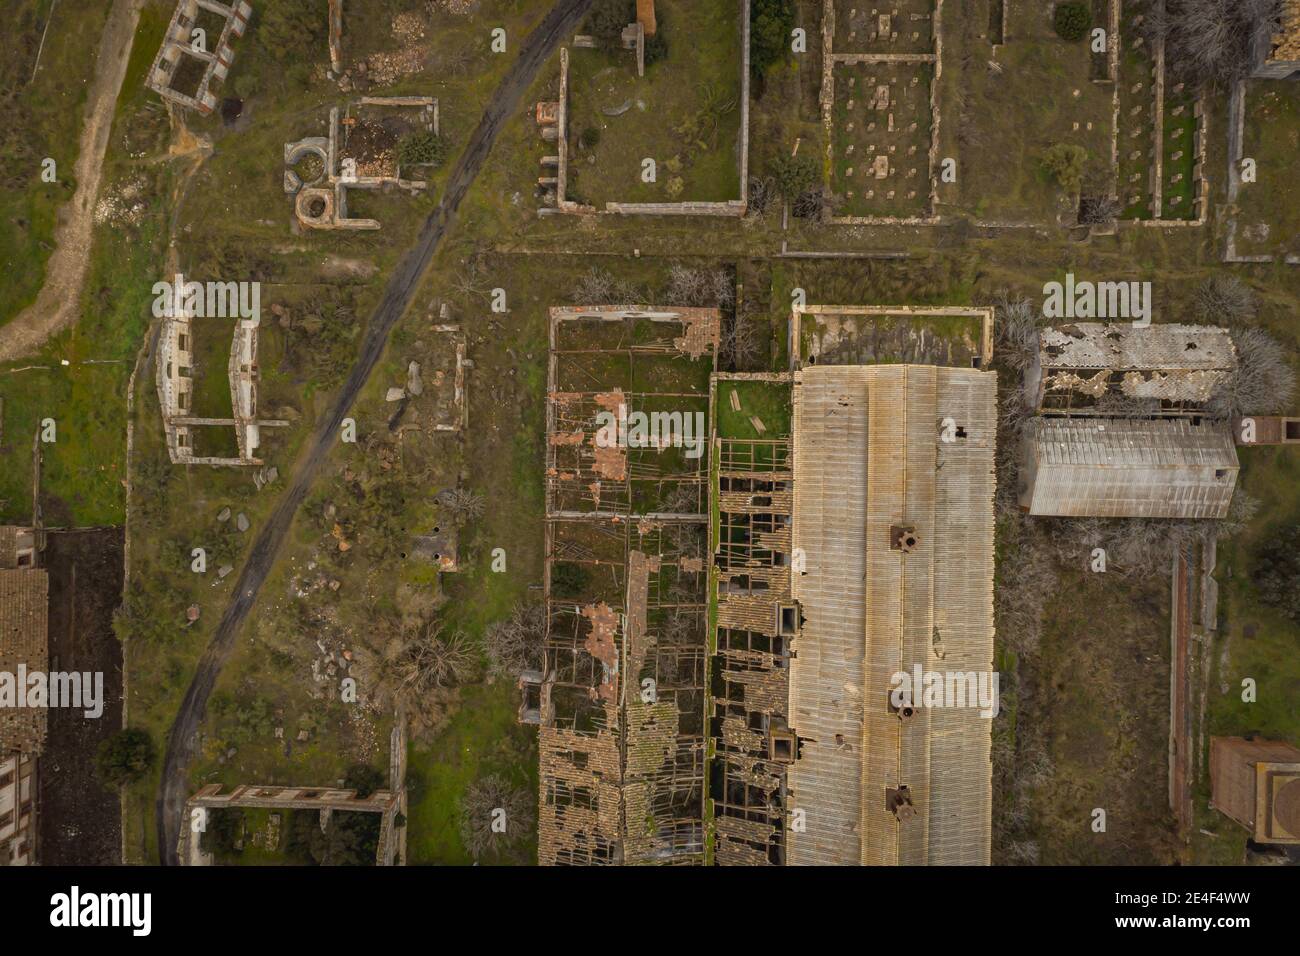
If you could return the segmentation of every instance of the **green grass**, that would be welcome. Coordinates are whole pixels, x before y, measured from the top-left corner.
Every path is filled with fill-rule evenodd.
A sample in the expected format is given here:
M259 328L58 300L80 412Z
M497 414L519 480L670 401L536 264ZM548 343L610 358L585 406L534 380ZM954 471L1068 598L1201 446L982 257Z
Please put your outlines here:
M1300 255L1300 199L1294 186L1295 157L1300 149L1300 92L1294 82L1282 80L1256 80L1247 84L1246 121L1243 155L1256 161L1257 182L1242 184L1237 198L1241 214L1238 220L1238 251L1243 254L1279 254ZM1267 227L1266 238L1261 227Z
M535 732L516 723L518 696L513 686L499 684L466 688L455 717L430 745L412 744L409 750L409 773L420 778L417 797L409 804L407 853L410 864L467 865L473 861L460 840L459 817L462 794L475 779L490 773L504 773L535 792L537 769L535 751L530 761L516 760L510 748L526 748L535 738ZM535 839L521 852L530 860L535 860Z
M75 187L73 172L79 152L83 109L90 80L94 73L99 39L110 5L96 0L18 0L6 5L4 39L0 41L0 84L21 91L0 113L0 122L13 127L0 141L7 169L23 173L0 187L0 261L6 280L0 283L0 326L7 322L33 301L44 280L46 262L53 248L53 234L58 208L72 197ZM48 157L56 161L56 182L41 181L41 161ZM45 38L34 80L32 71L43 33Z
M701 6L680 0L661 0L657 8L660 33L669 46L666 58L647 67L645 77L637 78L633 52L576 49L570 50L570 158L568 186L570 198L602 208L606 202L644 202L722 201L740 199L738 142L740 130L741 63L739 5L729 0ZM649 157L657 163L656 182L642 182L642 161ZM587 129L599 130L599 142L591 149L578 144ZM605 113L630 104L630 108L615 117Z
M770 439L790 436L791 426L791 390L788 384L747 381L719 381L717 389L718 437L744 439ZM734 392L740 396L741 411L733 410L729 395ZM765 431L761 436L751 422L751 417L757 417L764 425Z

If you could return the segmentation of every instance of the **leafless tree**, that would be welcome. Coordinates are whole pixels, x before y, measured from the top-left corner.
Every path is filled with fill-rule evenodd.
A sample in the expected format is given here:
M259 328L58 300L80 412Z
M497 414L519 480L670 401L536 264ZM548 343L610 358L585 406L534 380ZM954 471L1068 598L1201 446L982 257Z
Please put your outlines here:
M458 630L447 636L437 622L431 622L408 634L396 649L394 656L387 663L387 676L397 700L418 709L420 697L434 690L463 684L473 675L475 660L474 648L466 635Z
M527 838L535 824L534 797L525 790L512 785L502 777L494 774L477 779L467 787L461 799L460 830L463 845L476 861L494 857L507 851Z
M1222 418L1232 418L1248 414L1277 414L1289 408L1296 384L1296 374L1290 357L1269 333L1259 328L1245 328L1232 331L1232 337L1237 355L1237 366L1218 387L1208 404L1210 414Z
M1080 224L1099 225L1112 222L1117 216L1121 210L1120 204L1116 196L1104 195L1082 196L1080 202L1078 220Z
M520 603L515 606L509 618L489 624L483 636L488 660L488 674L491 679L515 680L523 671L541 668L543 661L543 648L546 624L546 613L543 605L534 603Z
M633 283L618 279L606 270L593 267L580 277L571 292L571 297L576 304L585 305L610 305L617 304L626 305L643 302L645 297L641 289Z
M672 266L669 273L669 281L662 301L678 306L728 308L735 302L734 280L726 269L691 268L678 264Z
M1236 275L1216 275L1208 279L1197 288L1194 299L1194 308L1198 318L1205 322L1234 324L1247 323L1256 316L1257 304L1253 291Z
M1171 0L1163 5L1149 4L1140 28L1148 42L1154 45L1162 39L1165 44L1166 62L1179 80L1187 83L1225 86L1250 74L1258 48L1277 27L1282 9L1282 0Z
M1014 299L1004 295L995 305L995 333L997 337L997 353L1001 362L1013 370L1022 371L1030 365L1036 356L1039 348L1040 312L1027 298Z
M468 489L454 488L439 494L438 503L451 521L458 526L462 526L481 517L485 509L485 500L483 496Z
M760 361L762 353L762 342L758 325L753 319L751 307L747 303L728 321L724 321L719 350L720 359L724 367L739 371L753 370Z

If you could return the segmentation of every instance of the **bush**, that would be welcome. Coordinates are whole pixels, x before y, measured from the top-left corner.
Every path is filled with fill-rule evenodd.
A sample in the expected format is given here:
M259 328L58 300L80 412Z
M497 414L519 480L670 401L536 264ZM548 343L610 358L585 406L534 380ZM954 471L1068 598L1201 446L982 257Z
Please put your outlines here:
M1300 623L1300 525L1293 525L1279 531L1260 548L1254 563L1252 578L1262 601L1279 610L1294 622Z
M666 58L668 54L668 46L663 31L662 17L660 17L657 32L652 36L646 38L645 45L645 63L647 67Z
M404 171L408 166L427 165L437 168L444 164L448 152L446 141L437 134L430 131L423 131L409 134L400 141L397 152L399 165Z
M601 130L597 127L586 127L579 136L579 146L584 150L589 151L594 150L599 143L601 136Z
M1091 21L1090 13L1086 4L1081 2L1058 3L1054 13L1054 27L1058 35L1066 41L1076 42L1084 38L1088 31Z
M386 786L387 780L384 774L372 766L365 764L353 764L347 771L344 778L346 788L355 790L357 797L363 799L369 797L376 791Z
M129 784L143 777L153 766L156 755L152 738L146 731L134 728L126 728L101 744L96 757L96 772L100 780L107 786L115 788Z
M772 163L772 170L778 194L788 200L793 201L806 191L816 188L819 184L819 172L815 158L806 153L802 156L780 157Z
M622 30L636 20L635 8L632 0L597 0L586 22L585 32L593 36L605 46L616 48L620 45Z
M1058 143L1046 150L1041 160L1043 167L1060 185L1071 192L1076 191L1081 187L1084 167L1088 155L1084 148L1077 145Z
M790 48L791 32L794 26L795 12L793 0L751 0L751 73L754 79L760 79L771 66L784 59Z
M275 4L259 5L254 17L254 35L262 48L279 63L294 61L309 63L319 55L321 46L325 41L325 28L327 21L327 0L281 0Z

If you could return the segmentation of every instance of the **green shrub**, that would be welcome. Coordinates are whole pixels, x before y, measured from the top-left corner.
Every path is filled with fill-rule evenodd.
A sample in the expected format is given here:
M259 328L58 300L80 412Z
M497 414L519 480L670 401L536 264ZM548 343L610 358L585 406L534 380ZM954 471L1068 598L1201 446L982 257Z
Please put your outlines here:
M1058 143L1046 150L1042 156L1041 161L1044 168L1061 186L1070 191L1076 191L1081 187L1084 167L1087 157L1087 151L1082 147L1071 144Z
M96 771L99 778L105 785L114 788L123 786L142 778L152 767L156 756L153 740L145 730L128 727L101 743L96 756Z
M817 163L814 157L806 153L802 156L787 157L783 156L772 163L772 172L775 179L777 192L785 199L792 201L807 191L816 187L820 180Z
M419 131L407 135L400 141L397 152L399 166L404 170L412 166L426 165L438 168L445 162L448 151L446 141L433 131Z
M1081 2L1064 2L1057 5L1054 12L1054 27L1058 35L1065 40L1072 42L1077 42L1085 37L1091 24L1091 17L1090 12L1086 4Z
M588 151L592 150L599 144L601 136L601 130L597 127L586 127L579 136L579 144L581 148Z
M751 0L751 73L754 79L760 79L771 66L784 59L790 49L791 35L795 18L794 0Z

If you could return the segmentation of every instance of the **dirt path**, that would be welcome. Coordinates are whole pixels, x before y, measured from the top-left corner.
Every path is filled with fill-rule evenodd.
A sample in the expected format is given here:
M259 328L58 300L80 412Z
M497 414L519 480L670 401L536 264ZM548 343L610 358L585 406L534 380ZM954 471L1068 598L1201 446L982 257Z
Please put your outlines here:
M506 122L517 116L520 101L553 51L579 24L595 0L559 0L524 43L518 58L494 94L449 179L443 199L424 224L414 247L399 262L369 323L359 356L338 396L321 419L295 465L287 489L257 537L237 581L232 598L204 652L169 733L156 810L157 842L162 863L178 864L177 849L188 785L188 771L208 699L233 646L236 637L277 557L294 516L338 438L340 425L378 362L391 331L413 299L422 276Z
M143 0L115 0L102 34L93 78L85 108L85 117L74 174L77 184L72 200L60 209L54 235L56 249L47 261L45 282L35 302L0 330L0 362L9 362L35 352L53 335L71 325L76 319L89 263L93 229L93 215L102 178L102 167L108 144L117 97L123 83Z

